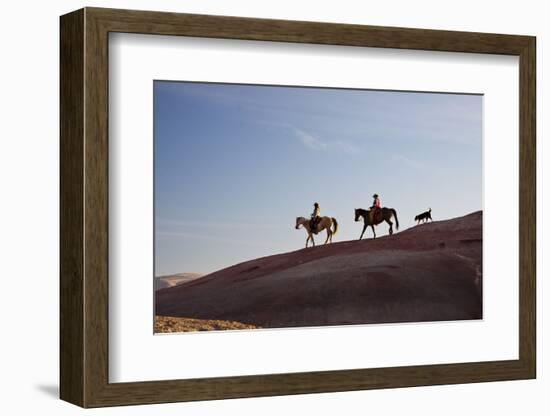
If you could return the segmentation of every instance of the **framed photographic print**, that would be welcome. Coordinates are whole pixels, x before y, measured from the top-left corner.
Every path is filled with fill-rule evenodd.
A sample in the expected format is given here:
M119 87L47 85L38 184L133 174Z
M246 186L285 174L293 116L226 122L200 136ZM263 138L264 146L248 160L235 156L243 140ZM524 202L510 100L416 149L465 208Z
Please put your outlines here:
M61 16L61 399L86 407L91 407L523 379L536 377L535 297L535 106L535 37L90 8Z

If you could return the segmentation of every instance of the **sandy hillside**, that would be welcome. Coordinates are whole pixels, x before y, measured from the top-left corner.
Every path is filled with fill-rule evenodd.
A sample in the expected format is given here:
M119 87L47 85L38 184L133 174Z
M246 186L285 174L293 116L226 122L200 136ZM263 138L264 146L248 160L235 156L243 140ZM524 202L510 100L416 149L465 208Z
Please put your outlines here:
M155 277L154 281L154 285L155 291L161 289L176 286L183 283L189 282L196 279L201 277L203 275L199 273L178 273L178 274Z
M166 316L231 321L263 327L282 327L474 319L481 319L482 221L482 212L476 212L459 218L420 225L398 233L373 240L347 241L256 259L227 268L195 280L156 292L156 314Z

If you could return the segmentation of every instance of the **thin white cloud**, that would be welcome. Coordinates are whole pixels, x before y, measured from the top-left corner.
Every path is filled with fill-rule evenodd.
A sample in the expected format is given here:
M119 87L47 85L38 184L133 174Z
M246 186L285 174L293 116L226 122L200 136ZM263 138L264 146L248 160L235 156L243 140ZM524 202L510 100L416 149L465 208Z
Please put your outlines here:
M356 154L360 153L360 149L356 146L350 143L342 141L335 141L330 144L330 146L332 146L348 154Z
M359 153L359 148L353 144L340 140L328 141L324 141L313 135L301 129L289 125L288 127L293 131L295 135L301 143L308 148L318 151L340 151L349 154L355 154Z
M360 148L352 143L342 140L324 140L313 134L312 133L287 122L277 122L260 120L255 123L261 125L271 128L280 128L291 132L296 139L307 148L316 151L337 151L346 153L352 155L360 153Z
M329 147L327 143L323 142L317 138L310 134L305 132L302 130L294 128L294 132L297 138L307 147L314 150L319 150L323 151L328 150Z
M391 156L393 161L396 164L404 165L411 168L419 170L424 169L425 167L424 163L420 162L420 161L409 158L399 154L395 154Z

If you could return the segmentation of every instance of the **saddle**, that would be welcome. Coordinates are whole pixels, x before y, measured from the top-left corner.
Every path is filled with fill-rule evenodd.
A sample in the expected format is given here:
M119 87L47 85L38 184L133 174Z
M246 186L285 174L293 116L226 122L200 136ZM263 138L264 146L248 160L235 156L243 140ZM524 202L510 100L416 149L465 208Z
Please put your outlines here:
M373 216L371 217L374 223L379 223L383 221L383 219L382 208L372 208L370 209L374 211L371 215Z
M316 234L318 233L317 226L317 225L320 220L319 216L318 218L314 218L310 219L310 228L312 233Z

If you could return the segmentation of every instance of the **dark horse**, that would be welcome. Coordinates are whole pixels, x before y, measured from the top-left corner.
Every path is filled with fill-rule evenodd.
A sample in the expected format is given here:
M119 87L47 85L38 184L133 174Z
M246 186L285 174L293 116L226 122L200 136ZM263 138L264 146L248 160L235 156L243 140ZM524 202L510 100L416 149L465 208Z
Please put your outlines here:
M370 225L372 229L375 239L376 235L374 226L379 224L385 220L390 226L389 230L389 234L392 235L393 233L393 222L391 221L392 215L395 219L396 225L396 229L399 230L399 224L397 216L396 210L392 208L381 208L379 212L375 213L373 224L369 220L369 215L370 211L360 208L355 210L355 222L359 221L359 217L363 217L364 225L360 238L361 241L366 229Z

